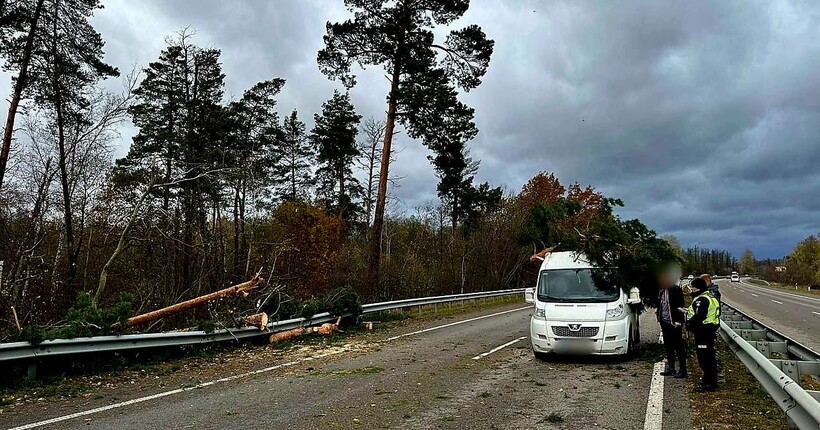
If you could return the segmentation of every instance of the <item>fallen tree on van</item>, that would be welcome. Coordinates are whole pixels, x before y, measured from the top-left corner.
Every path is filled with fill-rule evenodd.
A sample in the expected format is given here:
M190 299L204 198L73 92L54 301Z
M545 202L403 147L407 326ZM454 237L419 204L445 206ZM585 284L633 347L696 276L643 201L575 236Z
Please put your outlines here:
M528 241L540 248L550 247L541 252L574 251L584 254L594 266L612 269L601 272L606 284L619 286L628 294L633 287L640 291L643 304L652 307L657 306L658 289L657 274L671 264L680 263L682 259L668 243L637 219L624 220L614 213L616 207L624 207L620 199L602 198L592 206L566 196L559 196L551 203L536 202L530 210L523 230L522 241ZM585 216L579 217L582 212Z

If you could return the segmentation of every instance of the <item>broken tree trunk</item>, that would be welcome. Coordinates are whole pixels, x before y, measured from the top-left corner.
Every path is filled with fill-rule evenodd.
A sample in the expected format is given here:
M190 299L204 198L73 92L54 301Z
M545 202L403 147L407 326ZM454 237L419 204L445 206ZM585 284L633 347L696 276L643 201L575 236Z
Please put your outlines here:
M291 339L300 336L306 332L306 329L302 327L297 328L277 333L272 334L269 339L269 343L275 343Z
M329 335L338 330L341 319L341 317L338 317L335 323L327 323L320 325L322 326L308 328L300 327L271 335L269 339L269 343L275 343L295 338L307 333L313 333L323 335Z
M248 292L264 282L264 279L257 275L254 279L244 283L236 285L192 299L164 308L132 317L127 320L126 326L131 327L162 318L168 316L205 304L209 302L223 297L240 294L247 294Z
M267 329L268 320L268 316L265 312L251 315L244 318L245 323L250 326L253 326L261 330Z

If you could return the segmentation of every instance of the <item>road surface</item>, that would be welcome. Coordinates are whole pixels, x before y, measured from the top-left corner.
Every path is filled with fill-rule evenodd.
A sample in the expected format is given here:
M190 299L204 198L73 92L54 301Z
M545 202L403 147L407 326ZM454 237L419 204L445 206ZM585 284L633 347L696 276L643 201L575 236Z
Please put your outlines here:
M796 341L801 343L816 351L820 351L820 298L801 295L780 290L751 284L744 280L734 283L723 280L718 282L723 299L728 303Z
M28 405L11 413L0 414L0 428L25 425L96 408L111 408L57 422L46 422L42 428L125 429L225 429L448 428L481 428L644 429L648 401L653 400L663 411L656 412L663 421L663 429L690 429L686 381L665 378L666 396L649 399L654 363L640 358L627 361L608 359L555 359L544 361L534 359L527 343L530 308L517 303L439 320L416 322L360 336L356 348L313 352L318 358L280 357L253 375L215 383L200 388L164 395L171 387L134 387L132 398L98 399L92 395L60 402ZM658 331L651 312L641 316L644 343L657 341ZM121 405L136 398L138 403Z

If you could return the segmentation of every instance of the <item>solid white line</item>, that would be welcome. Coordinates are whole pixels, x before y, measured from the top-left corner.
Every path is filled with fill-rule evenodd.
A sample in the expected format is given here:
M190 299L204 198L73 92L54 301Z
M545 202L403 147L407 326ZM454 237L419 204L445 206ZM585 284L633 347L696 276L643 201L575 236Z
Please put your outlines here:
M210 386L216 384L230 381L279 369L341 353L348 350L337 350L284 363L219 379L199 384L194 386L176 389L118 403L92 409L12 428L7 430L25 430L49 425L68 420L140 403ZM532 309L532 305L526 307L495 313L431 328L388 338L387 341L456 325L495 316L526 309Z
M476 360L485 357L502 349L518 342L522 340L526 339L526 337L520 337L518 338L513 340L509 342L492 349L492 350L483 353L476 356L471 359Z
M654 364L649 394L647 404L644 425L644 430L661 430L663 417L663 401L664 379L660 374L664 368L664 362L662 361Z
M772 299L771 301L778 304L782 305L784 303L776 300L774 300Z
M391 337L386 340L390 341L405 337L423 333L457 325L491 317L534 308L531 306L526 306L528 307L519 308L495 313L465 320L458 321L444 325L438 326L403 334Z
M139 398L88 410L12 428L8 430L24 430L49 425L68 420L102 412L165 397L171 395L185 392L210 386L216 384L226 382L291 366L301 363L334 355L348 351L346 350L337 350L330 352L288 362L265 368L239 374L191 386L163 392Z

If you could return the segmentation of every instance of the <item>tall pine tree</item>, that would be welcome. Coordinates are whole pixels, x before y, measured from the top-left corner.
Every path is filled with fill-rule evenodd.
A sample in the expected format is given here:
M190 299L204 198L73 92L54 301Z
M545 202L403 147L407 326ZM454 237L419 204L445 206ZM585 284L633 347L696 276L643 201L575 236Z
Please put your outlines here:
M324 48L318 52L317 60L321 71L333 79L340 79L348 88L355 84L355 78L351 71L352 64L382 66L389 77L390 87L387 97L387 115L372 235L368 281L374 289L377 285L381 251L381 236L386 201L392 141L397 120L403 124L411 137L426 139L436 134L442 120L446 120L450 108L458 104L450 85L451 79L466 91L478 86L488 67L494 44L477 25L470 25L462 29L450 31L442 43L435 42L435 27L448 25L463 15L469 7L469 0L423 1L345 0L346 7L354 14L354 18L338 23L327 23Z
M277 199L291 201L308 199L309 189L313 184L310 168L315 154L307 138L305 124L298 119L297 111L293 110L291 114L284 118L281 128L281 139L273 149L275 162L273 169L273 174Z
M356 114L348 94L335 91L333 97L322 105L322 113L314 116L315 125L311 133L310 140L312 145L317 148L317 160L319 164L317 175L319 194L325 198L330 209L336 212L349 224L357 218L360 208L353 200L361 194L361 186L352 171L353 164L360 151L356 141L358 126L361 116Z
M259 191L272 184L268 166L273 165L272 153L277 141L281 140L276 107L276 98L285 83L284 79L278 78L260 82L244 92L242 97L228 106L228 112L231 131L224 153L223 163L230 169L226 177L226 183L232 190L233 234L233 262L234 282L244 278L248 275L242 271L241 258L247 253L248 245L245 222L245 216L250 195L253 205L261 195Z
M211 172L222 166L224 156L222 148L227 145L228 116L222 104L225 77L220 66L220 50L200 48L191 44L189 32L182 31L177 39L167 39L168 46L160 53L159 58L145 69L145 77L135 92L137 100L130 110L134 124L139 128L126 157L116 161L119 183L135 186L144 186L152 181L153 175L162 175L164 183L175 182L175 187L161 187L159 198L165 213L172 218L163 227L178 245L174 261L179 261L180 276L176 283L188 287L192 284L192 266L199 254L198 243L209 244L209 232L206 226L206 217L208 205L215 209L219 206L218 197L219 183ZM194 241L196 234L202 239Z

